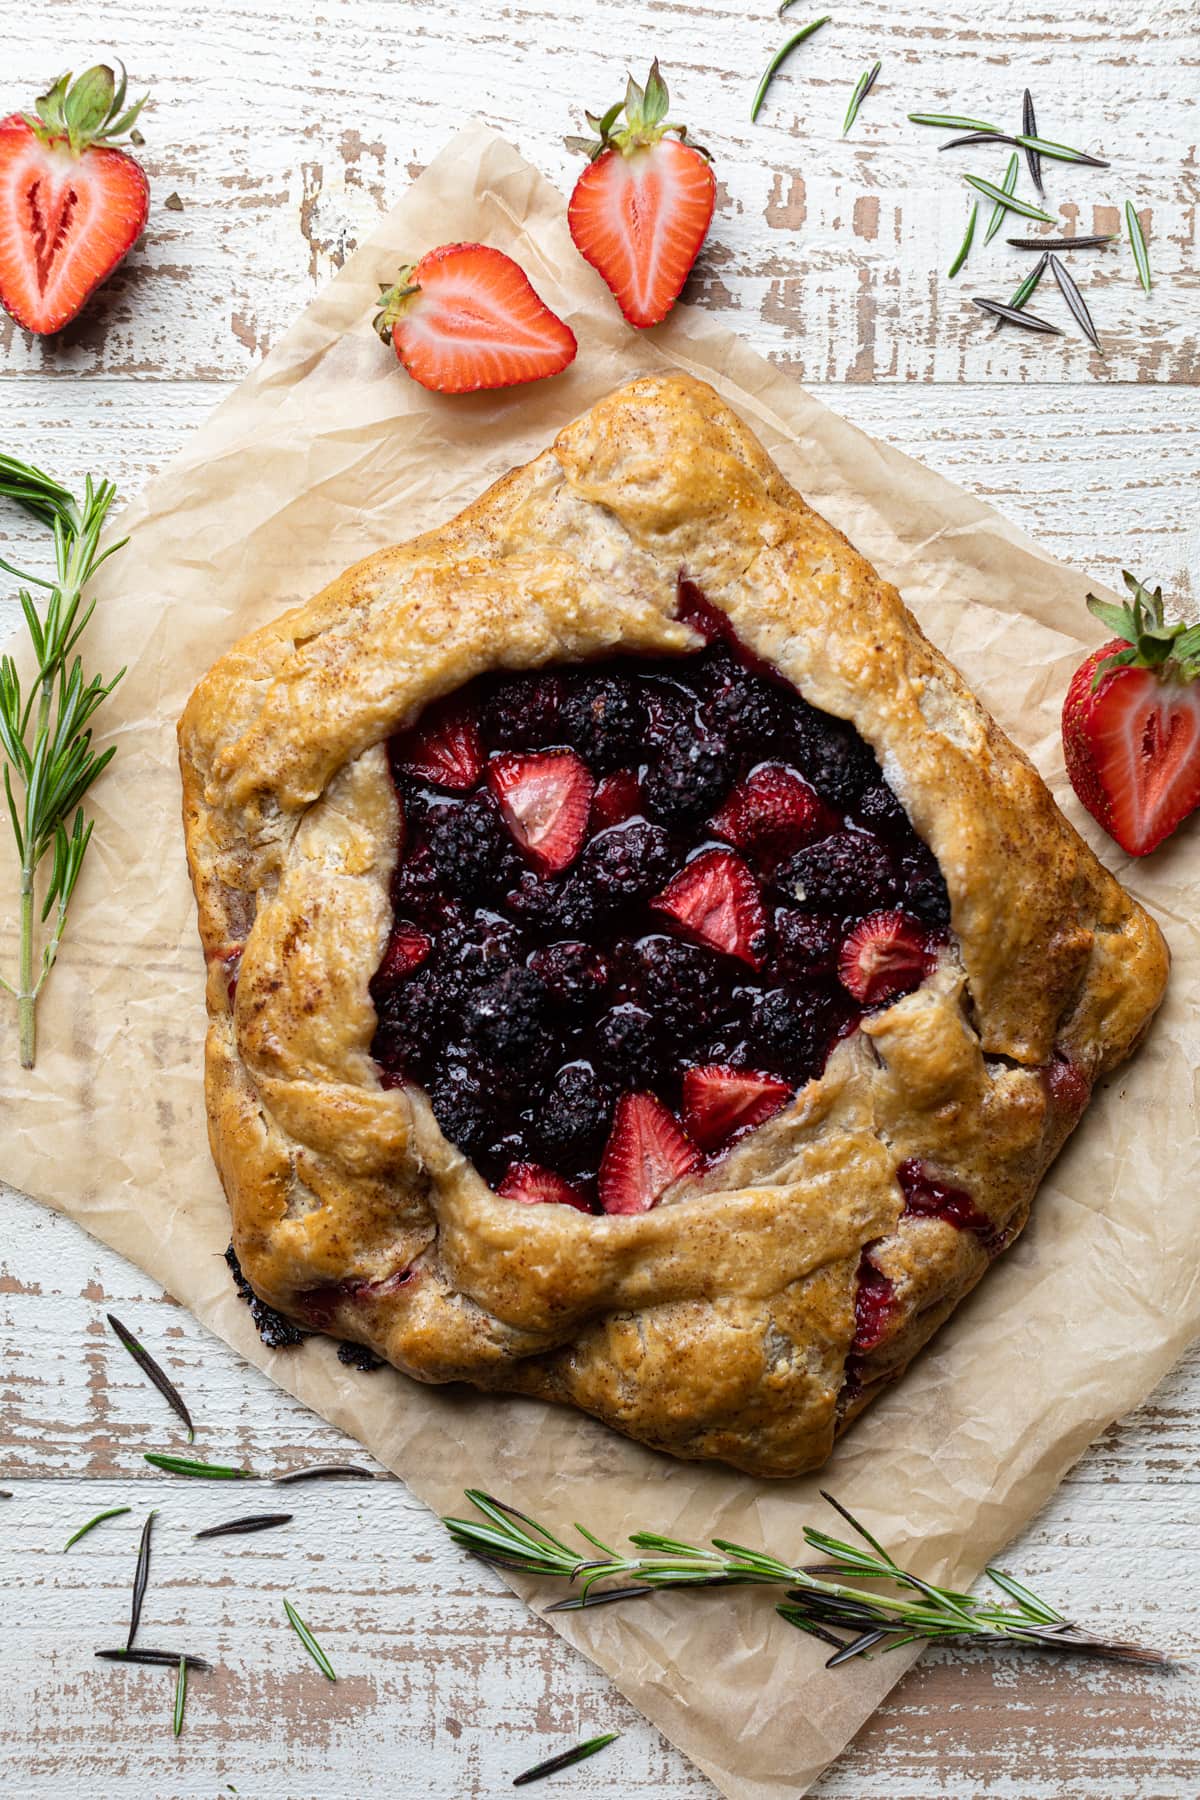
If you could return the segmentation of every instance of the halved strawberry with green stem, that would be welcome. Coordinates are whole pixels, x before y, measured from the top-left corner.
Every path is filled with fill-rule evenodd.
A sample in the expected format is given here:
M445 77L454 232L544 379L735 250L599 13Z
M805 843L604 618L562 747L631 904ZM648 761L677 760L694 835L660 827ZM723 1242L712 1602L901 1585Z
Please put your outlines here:
M122 66L119 80L108 66L97 65L76 79L64 74L35 102L35 115L14 113L0 122L0 301L21 326L40 335L55 333L76 316L95 289L112 273L140 236L148 215L149 187L145 173L133 157L112 145L134 125L146 97L125 109L126 75Z
M607 1214L639 1214L651 1209L669 1185L696 1169L700 1161L700 1153L683 1131L671 1112L651 1093L626 1093L618 1100L599 1173L598 1188L601 1206Z
M707 234L714 209L716 186L707 151L686 142L687 127L667 120L668 92L656 59L643 90L630 75L625 98L600 117L585 115L598 134L596 140L568 138L568 147L584 149L590 160L572 193L568 209L568 227L579 251L607 282L628 321L638 327L653 326L666 316L681 290ZM617 126L623 109L626 123Z
M572 330L540 300L521 267L503 252L476 242L440 246L401 271L395 284L382 287L374 327L413 378L428 389L444 393L460 393L511 386L553 376L573 362L578 346Z
M594 787L593 777L579 758L568 749L521 755L507 752L494 756L488 766L487 782L499 804L503 818L518 845L543 872L560 872L575 859L586 835Z
M1151 593L1133 575L1123 574L1133 602L1119 606L1088 595L1088 609L1118 635L1087 658L1074 675L1063 707L1062 728L1066 768L1080 802L1126 852L1137 857L1150 853L1200 805L1200 624L1165 622L1161 587Z

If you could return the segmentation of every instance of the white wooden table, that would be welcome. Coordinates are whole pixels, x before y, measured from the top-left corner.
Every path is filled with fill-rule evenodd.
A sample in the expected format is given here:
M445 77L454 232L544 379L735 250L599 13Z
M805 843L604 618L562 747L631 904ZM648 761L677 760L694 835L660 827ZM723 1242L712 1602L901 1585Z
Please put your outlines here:
M201 9L125 0L0 0L3 108L27 104L57 69L116 50L156 98L144 121L154 206L144 243L78 324L47 345L0 327L0 442L73 480L90 466L132 494L269 346L413 173L472 115L504 130L562 186L571 179L560 137L659 53L681 115L713 151L721 184L717 220L690 293L856 422L988 497L1059 555L1109 582L1127 565L1185 597L1200 594L1200 456L1196 15L1186 0L1044 0L1040 7L857 0L795 57L752 129L747 112L756 78L784 31L767 0L701 0L695 5L573 0L328 0L318 9L284 9L277 0L213 0ZM102 1324L109 1308L159 1348L196 1411L247 1463L267 1470L360 1453L209 1336L139 1273L20 1195L0 1201L0 1485L14 1494L0 1504L0 1774L12 1795L140 1800L237 1793L267 1800L499 1795L518 1770L594 1731L621 1728L621 1743L555 1785L562 1792L701 1800L711 1785L496 1581L451 1550L438 1526L396 1480L295 1491L298 1532L194 1545L191 1531L244 1508L227 1489L155 1478L140 1452L168 1440L164 1410ZM1189 1800L1200 1791L1200 1691L1193 1676L1145 1678L1116 1668L929 1655L820 1784L822 1800ZM1108 1431L1006 1558L1051 1595L1144 1639L1194 1653L1200 1633L1196 1548L1200 1511L1200 1356L1193 1354L1135 1416ZM1049 171L1049 190L1081 230L1112 228L1127 196L1147 222L1157 286L1144 297L1122 249L1079 268L1109 349L1103 360L1072 336L1046 343L982 327L964 294L1007 296L1026 266L997 239L951 288L944 276L967 213L957 167L902 117L909 109L958 110L1015 124L1028 81L1046 134L1112 154L1111 171ZM145 1630L212 1648L220 1669L193 1683L183 1736L170 1736L171 1676L95 1664L92 1649L121 1639L140 1520L160 1507ZM286 1594L315 1628L341 1678L326 1684L281 1621ZM850 87L877 55L884 72L849 141L838 135ZM64 1556L68 1533L102 1507L134 1508ZM0 531L19 561L32 540L8 514ZM1059 297L1043 289L1047 315L1068 324Z

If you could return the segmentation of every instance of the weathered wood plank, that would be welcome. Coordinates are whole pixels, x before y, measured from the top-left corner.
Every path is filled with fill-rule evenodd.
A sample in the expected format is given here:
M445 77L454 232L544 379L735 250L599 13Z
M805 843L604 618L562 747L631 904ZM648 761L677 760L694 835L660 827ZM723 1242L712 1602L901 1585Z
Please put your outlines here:
M156 200L144 243L77 325L49 345L0 329L3 374L118 373L142 380L239 377L271 343L412 177L464 121L477 116L505 132L564 189L578 168L561 139L581 127L581 109L619 94L627 61L640 72L657 51L684 116L713 153L721 186L715 229L689 291L808 381L1195 381L1200 370L1196 227L1198 184L1196 92L1200 44L1193 7L1159 0L1121 21L1088 0L1055 0L1037 11L921 0L903 8L865 0L807 42L779 75L756 126L747 117L757 78L790 23L734 0L691 6L610 0L601 33L580 0L529 0L488 13L468 0L408 0L381 13L365 0L334 0L317 15L225 0L188 17L136 0L44 7L6 36L6 95L26 103L61 62L66 30L126 50L135 82L152 90L144 153ZM1126 197L1138 204L1151 244L1156 289L1141 293L1125 245L1077 262L1107 347L1103 359L1076 336L1041 341L1009 329L995 334L967 300L971 291L1006 297L1029 264L998 235L952 285L944 278L969 210L964 168L999 180L1008 154L998 146L939 155L940 135L906 123L908 110L964 110L1015 130L1025 83L1031 84L1045 134L1110 156L1108 171L1046 164L1047 192L1078 231L1114 229ZM840 137L844 109L858 72L877 56L884 70L849 139ZM1069 326L1060 298L1045 289L1045 312ZM175 191L184 211L162 208Z

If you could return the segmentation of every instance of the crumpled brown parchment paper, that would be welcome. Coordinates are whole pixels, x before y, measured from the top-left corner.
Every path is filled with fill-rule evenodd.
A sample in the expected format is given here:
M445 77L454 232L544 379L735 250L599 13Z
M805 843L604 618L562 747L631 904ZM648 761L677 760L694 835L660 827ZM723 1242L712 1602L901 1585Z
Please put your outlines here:
M41 1006L39 1066L28 1076L17 1067L14 1019L0 1014L0 1136L4 1175L139 1264L280 1384L359 1439L438 1511L457 1510L463 1486L479 1483L562 1526L577 1516L610 1539L642 1526L698 1539L714 1534L799 1554L801 1522L831 1523L816 1486L829 1486L922 1573L967 1581L1038 1508L1097 1432L1144 1397L1200 1329L1200 1157L1192 1088L1200 1059L1197 831L1186 829L1147 863L1130 863L1084 819L1063 779L1057 719L1062 693L1094 630L1083 607L1087 577L1055 562L974 497L848 425L706 316L682 306L653 334L633 333L568 240L562 197L503 140L478 127L454 139L289 333L116 523L133 542L101 572L88 664L129 673L101 717L121 748L95 795L96 830L63 955ZM502 472L539 452L562 424L632 373L673 365L709 379L753 426L790 480L874 562L1049 781L1108 862L1163 923L1177 959L1168 1001L1142 1053L1106 1087L1045 1182L1029 1228L898 1387L854 1429L819 1477L770 1486L720 1468L672 1463L569 1411L348 1371L326 1341L281 1354L262 1348L221 1261L229 1221L206 1145L201 1069L203 972L181 840L173 726L191 687L234 638L312 593L352 561L446 519ZM723 1590L720 1599L665 1597L553 1621L729 1795L745 1800L801 1795L908 1666L912 1651L826 1673L822 1647L782 1623L763 1594ZM577 363L553 382L497 394L442 400L407 380L370 330L377 284L426 246L480 238L512 252L581 340ZM0 949L12 963L15 892L10 856L0 876Z

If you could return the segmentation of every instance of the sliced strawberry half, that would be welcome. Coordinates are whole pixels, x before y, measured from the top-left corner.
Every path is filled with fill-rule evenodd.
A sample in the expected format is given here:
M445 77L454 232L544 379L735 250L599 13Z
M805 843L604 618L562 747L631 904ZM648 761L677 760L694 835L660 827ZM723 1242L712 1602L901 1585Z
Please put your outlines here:
M591 830L597 832L623 822L642 811L641 787L637 777L631 770L621 770L604 777L596 787L591 809Z
M671 919L682 932L696 942L736 958L757 969L761 964L766 944L766 918L757 883L743 862L732 851L708 850L687 864L649 905Z
M432 949L432 941L429 936L410 924L399 923L394 926L382 960L374 978L375 982L382 986L393 986L406 978L427 959Z
M396 758L405 770L439 786L456 791L472 788L483 770L483 755L477 725L469 713L454 701L437 703L426 711L418 725L398 738L395 747Z
M621 102L600 118L587 115L599 134L596 140L570 139L568 145L585 149L590 161L574 188L568 208L568 226L577 248L608 284L628 321L642 328L662 321L680 292L709 230L717 189L707 153L686 142L686 127L667 121L668 93L655 61L644 89L630 77L624 103L625 123L618 126Z
M738 847L771 866L803 845L829 833L836 823L808 783L797 774L780 765L762 765L731 792L721 810L712 820L713 829Z
M612 1127L599 1170L598 1189L604 1213L630 1215L649 1211L670 1185L695 1169L701 1160L699 1151L682 1130L672 1113L651 1093L625 1093L617 1102Z
M845 939L839 957L838 973L843 986L863 1005L874 1005L893 998L918 986L931 966L932 957L926 932L919 923L900 911L880 911L866 916Z
M780 1110L794 1092L789 1084L767 1074L714 1064L688 1069L683 1078L683 1123L690 1136L705 1150L714 1150L738 1132L761 1123Z
M500 1196L528 1204L551 1203L567 1205L590 1214L591 1207L585 1195L577 1188L555 1173L537 1164L514 1162L508 1168L496 1191Z
M556 374L573 362L578 346L572 330L541 301L520 266L503 252L476 242L441 246L401 271L395 285L382 287L375 328L414 379L427 388L444 393L460 393L516 385Z
M593 778L581 760L572 751L562 750L523 755L504 752L490 759L487 778L514 839L544 873L565 869L577 855L587 831L594 786Z

